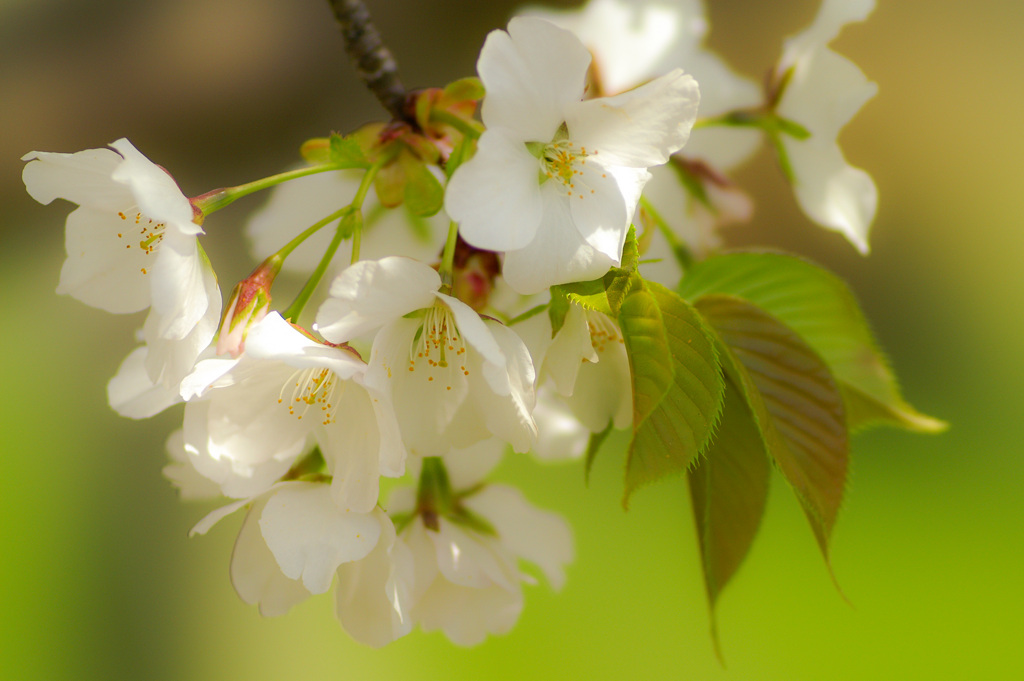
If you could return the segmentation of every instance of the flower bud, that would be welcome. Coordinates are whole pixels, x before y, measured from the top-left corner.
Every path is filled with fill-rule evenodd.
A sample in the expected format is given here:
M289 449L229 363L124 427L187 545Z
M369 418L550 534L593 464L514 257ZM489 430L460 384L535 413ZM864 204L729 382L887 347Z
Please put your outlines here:
M232 357L238 357L244 349L245 336L251 326L265 317L269 310L271 301L270 289L275 278L281 267L282 261L277 256L272 256L254 270L247 279L243 280L236 285L231 301L227 307L221 324L217 344L217 355L230 353Z

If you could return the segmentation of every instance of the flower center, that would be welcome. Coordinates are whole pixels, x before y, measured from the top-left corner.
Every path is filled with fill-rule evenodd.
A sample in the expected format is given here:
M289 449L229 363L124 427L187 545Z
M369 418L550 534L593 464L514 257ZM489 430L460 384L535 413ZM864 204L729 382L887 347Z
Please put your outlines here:
M146 255L154 254L163 238L165 227L165 223L157 223L145 217L141 212L137 212L133 215L118 211L118 217L131 229L137 228L139 240L137 247ZM119 239L124 239L126 234L130 235L136 232L125 231L116 233ZM140 268L143 275L148 273L146 268ZM126 248L131 250L133 243L127 243Z
M568 197L577 196L581 199L588 193L594 193L593 189L586 185L582 166L586 164L587 157L599 153L595 150L588 151L585 147L577 145L571 141L563 138L554 141L544 146L540 151L539 159L541 168L541 176L542 180L554 179L560 182Z
M452 390L453 380L460 374L467 377L470 373L465 364L466 345L456 326L454 318L450 310L441 304L436 304L427 310L422 324L411 347L408 363L408 372L420 372L425 374L428 382L444 385L446 390Z
M322 425L328 425L336 421L338 399L344 390L344 385L331 370L322 368L298 369L289 378L279 392L278 403L287 403L288 412L301 421L311 407L318 407L323 420ZM291 385L291 394L286 397L285 393Z
M611 318L602 313L588 310L586 314L592 345L595 351L600 354L604 352L609 344L624 344L624 340L622 336L621 331Z

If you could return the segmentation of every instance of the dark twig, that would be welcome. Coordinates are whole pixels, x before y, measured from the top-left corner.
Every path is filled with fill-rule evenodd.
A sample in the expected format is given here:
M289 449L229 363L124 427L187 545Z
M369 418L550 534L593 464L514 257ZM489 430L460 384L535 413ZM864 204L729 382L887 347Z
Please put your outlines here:
M346 50L362 80L385 108L397 120L407 120L409 116L405 111L405 104L408 94L398 75L397 65L391 53L383 43L362 0L328 0L339 24L346 46Z

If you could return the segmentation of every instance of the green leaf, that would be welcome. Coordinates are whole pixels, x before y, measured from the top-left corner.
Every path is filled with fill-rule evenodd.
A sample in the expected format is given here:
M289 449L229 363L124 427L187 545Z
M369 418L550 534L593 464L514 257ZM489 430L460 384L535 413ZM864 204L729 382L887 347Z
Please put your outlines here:
M428 217L436 214L442 208L444 197L444 188L423 162L409 154L403 154L399 159L405 173L405 183L403 193L405 205L412 214L424 217Z
M919 413L902 398L897 381L885 357L878 347L861 310L845 283L833 274L805 260L781 254L748 252L728 254L710 258L694 266L683 279L679 292L690 301L711 293L721 293L734 295L749 301L771 314L801 336L826 362L839 383L846 405L849 428L856 429L877 424L889 424L921 432L938 432L946 428L946 423Z
M585 481L589 484L589 477L593 463L601 446L613 429L613 422L610 420L605 429L598 433L591 433L588 443L585 459Z
M559 332L564 324L565 318L569 309L570 303L567 297L559 292L557 287L552 287L551 292L551 301L548 309L549 317L552 328L552 339Z
M615 313L611 309L606 292L604 278L590 281L556 285L551 287L552 298L561 297L572 303L575 303L586 309L598 311L614 317Z
M715 607L719 595L745 558L757 533L764 512L769 486L771 469L760 430L741 390L732 380L727 379L720 423L706 453L688 473L688 478L701 555L710 612L712 637L717 655L722 658L717 634Z
M332 134L330 138L329 151L330 161L344 168L369 168L371 164L364 154L359 144L353 137L336 134Z
M828 543L841 503L846 481L849 456L849 440L841 393L826 364L800 336L763 310L737 297L722 295L708 295L699 299L696 307L728 349L730 357L722 363L729 369L742 372L739 383L761 428L769 453L793 488L808 518L823 554L828 563Z
M706 447L721 409L724 386L711 335L694 309L673 292L655 283L639 281L625 297L618 317L630 365L633 395L633 436L629 449L626 468L624 506L635 488L671 474L684 471Z

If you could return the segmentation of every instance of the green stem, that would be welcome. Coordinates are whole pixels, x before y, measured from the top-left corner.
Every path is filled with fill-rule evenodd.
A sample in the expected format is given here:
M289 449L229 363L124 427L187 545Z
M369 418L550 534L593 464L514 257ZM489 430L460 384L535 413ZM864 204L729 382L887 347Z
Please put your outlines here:
M286 319L296 320L325 274L337 250L344 239L361 230L362 222L361 208L370 187L377 173L384 164L389 161L390 156L381 159L367 170L351 203L325 219L328 223L332 219L342 218L332 240L317 266L296 298L282 315ZM355 232L344 229L345 219L355 214ZM358 251L358 244L354 244L353 251ZM303 233L311 232L312 227Z
M458 226L456 222L451 221L447 238L443 251L441 264L438 271L442 282L440 291L445 294L450 295L452 291L453 281L454 256L458 233Z
M238 199L254 192L269 188L288 181L309 175L341 169L339 165L332 163L328 163L284 172L244 184L233 187L218 189L191 199L192 204L201 211L204 216L220 210Z
M298 246L308 238L323 227L333 221L343 217L352 210L352 206L345 206L319 221L295 237L276 253L283 260Z
M483 131L482 126L473 122L462 118L448 111L433 109L430 113L430 120L434 122L444 123L454 128L468 138L474 139L478 139Z
M660 214L653 206L646 197L641 196L640 203L643 209L651 215L655 223L666 239L670 246L677 261L684 271L690 268L694 262L694 258L693 254L686 244L682 242Z

